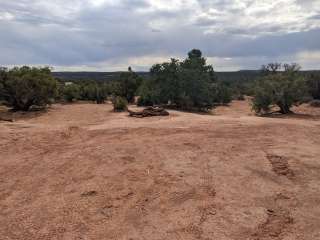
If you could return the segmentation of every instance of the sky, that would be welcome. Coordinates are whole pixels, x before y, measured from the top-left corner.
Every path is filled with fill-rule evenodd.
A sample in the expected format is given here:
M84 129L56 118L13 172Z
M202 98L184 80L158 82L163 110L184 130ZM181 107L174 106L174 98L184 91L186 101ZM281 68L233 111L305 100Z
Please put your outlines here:
M303 69L320 69L320 0L130 0L0 0L0 66L31 65L53 67L55 71L117 71L126 70L129 65L136 71L147 71L153 64L167 61L172 58L184 59L190 49L199 48L216 71L235 71L243 69L258 69L264 64L271 62L299 63Z

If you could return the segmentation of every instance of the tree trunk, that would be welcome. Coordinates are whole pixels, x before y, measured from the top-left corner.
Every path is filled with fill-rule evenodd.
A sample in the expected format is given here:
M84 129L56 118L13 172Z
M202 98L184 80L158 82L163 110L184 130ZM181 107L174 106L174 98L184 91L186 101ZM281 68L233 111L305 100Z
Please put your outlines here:
M16 101L15 102L13 106L13 109L16 111L29 111L30 108L33 104L33 100L30 100L25 103L20 102Z
M290 107L286 104L280 104L278 105L280 108L280 113L285 114L291 113Z

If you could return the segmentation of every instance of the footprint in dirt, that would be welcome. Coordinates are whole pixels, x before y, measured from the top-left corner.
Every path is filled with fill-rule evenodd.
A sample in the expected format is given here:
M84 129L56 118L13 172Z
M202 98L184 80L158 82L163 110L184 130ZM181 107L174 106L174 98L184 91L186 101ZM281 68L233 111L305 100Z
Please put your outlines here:
M259 225L257 230L252 236L254 240L274 239L278 239L281 235L285 235L289 228L293 223L293 219L291 216L290 212L287 210L282 208L276 207L277 208L267 209L267 216L266 221Z
M268 154L267 157L272 166L272 169L276 174L281 176L285 176L290 179L293 179L294 175L294 173L290 167L287 159L286 158L281 156Z
M294 220L293 216L291 211L297 203L294 194L287 192L280 192L272 196L264 199L264 205L266 213L266 217L264 221L255 229L251 236L250 240L263 240L280 239L284 239L293 232Z
M97 195L98 194L97 191L92 190L92 191L85 192L81 194L81 197L92 197Z
M135 157L131 156L124 156L120 158L122 159L124 164L129 164L135 162Z

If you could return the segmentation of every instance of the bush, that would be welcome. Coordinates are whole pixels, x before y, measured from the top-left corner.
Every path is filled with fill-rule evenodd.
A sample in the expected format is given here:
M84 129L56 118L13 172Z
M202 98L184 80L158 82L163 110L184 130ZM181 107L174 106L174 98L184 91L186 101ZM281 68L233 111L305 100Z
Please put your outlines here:
M154 104L153 98L152 98L151 94L148 94L141 96L138 98L137 105L140 106L153 106Z
M63 93L65 101L70 102L72 102L78 100L80 97L80 87L76 84L73 83L65 85L63 89Z
M103 83L97 81L89 80L78 80L73 82L69 82L59 81L59 88L58 86L59 91L58 98L59 100L63 99L68 102L70 102L78 100L90 101L94 101L98 104L100 104L104 103L107 98L110 89L109 84Z
M1 83L0 89L2 97L5 101L8 106L13 107L14 110L18 110L27 111L33 106L41 107L45 107L53 101L57 94L57 81L52 77L50 68L46 67L42 68L30 67L25 66L23 67L15 67L10 70L5 69L1 69L0 81Z
M97 101L96 100L97 92L97 88L98 88L97 84L93 83L89 82L91 83L83 83L79 85L80 89L80 96L81 100Z
M153 88L154 84L151 79L148 79L143 81L138 90L137 93L139 97L137 103L138 106L152 106L158 103L157 98L155 92Z
M136 73L132 71L131 67L129 67L127 72L121 72L119 81L115 82L114 83L112 87L113 93L114 95L123 97L124 98L129 102L134 102L134 98L140 85L142 81L142 80Z
M232 93L231 89L224 84L220 83L216 86L216 93L215 102L219 103L220 104L227 104L231 102L232 100Z
M253 105L253 109L258 113L263 113L267 112L274 106L278 106L281 114L286 114L290 112L290 108L294 105L299 105L305 98L307 94L307 90L306 83L304 79L299 73L299 67L295 64L291 65L285 64L285 71L279 72L272 71L260 79L257 83L254 92Z
M104 103L107 97L108 91L107 86L104 84L99 84L93 81L85 81L87 82L82 82L79 84L80 90L80 99L83 100L94 101L98 104L100 104Z
M2 102L6 99L4 98L5 90L4 85L5 81L7 81L8 76L8 72L6 68L4 68L0 67L0 102Z
M105 103L105 101L107 97L106 93L105 93L104 89L98 86L97 86L95 90L95 100L97 104L101 104Z
M315 99L319 99L320 101L320 73L318 72L314 72L316 73L312 73L307 76L307 82L309 90L310 95Z
M115 112L119 112L126 111L127 109L128 102L127 101L125 98L117 96L117 97L114 98L112 102L113 103L113 107Z
M153 65L150 71L151 79L148 79L143 82L138 91L139 97L138 105L142 105L147 106L157 104L174 106L175 108L190 111L208 111L216 104L228 104L232 99L232 93L230 88L225 84L217 82L212 65L208 65L200 50L194 49L188 53L188 57L183 61L172 59L168 62Z
M270 82L263 82L261 81L256 87L254 91L255 91L254 97L252 101L252 109L257 113L268 113L270 110L273 103L272 94L273 96L272 88L268 83Z

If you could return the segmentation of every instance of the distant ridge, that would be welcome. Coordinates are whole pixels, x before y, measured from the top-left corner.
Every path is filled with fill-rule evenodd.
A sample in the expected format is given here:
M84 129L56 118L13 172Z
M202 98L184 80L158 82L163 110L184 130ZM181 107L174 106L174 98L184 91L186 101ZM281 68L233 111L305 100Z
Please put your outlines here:
M106 81L115 80L119 79L121 72L88 72L82 71L84 72L52 72L53 76L62 80L72 80L70 81L79 80L87 80ZM143 76L147 76L150 74L147 72L138 72L139 75L145 77Z

